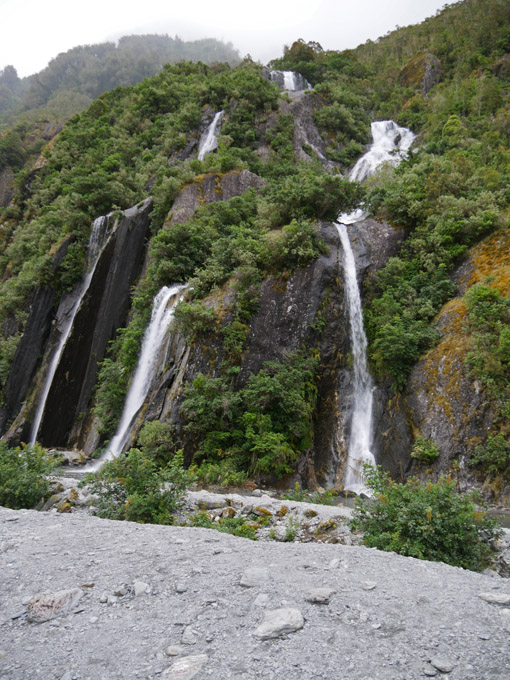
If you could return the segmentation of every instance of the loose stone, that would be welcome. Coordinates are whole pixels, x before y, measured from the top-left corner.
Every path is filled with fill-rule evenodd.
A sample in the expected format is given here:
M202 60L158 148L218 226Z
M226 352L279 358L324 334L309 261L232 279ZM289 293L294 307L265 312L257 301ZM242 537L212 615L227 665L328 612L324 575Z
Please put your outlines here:
M143 594L145 594L149 592L150 588L149 584L146 583L141 581L135 581L133 585L133 588L135 597L137 597Z
M266 612L264 621L254 632L254 636L261 640L265 640L279 637L288 633L294 632L304 627L304 620L300 611L294 608L280 608L282 609L273 610Z
M489 592L485 592L483 593L479 593L478 596L481 599L491 604L495 604L501 606L510 606L510 594L503 593Z
M190 680L197 675L208 661L208 656L204 654L203 655L191 656L185 657L177 661L169 668L163 672L162 677L168 680Z
M268 569L264 568L256 567L252 567L247 569L241 577L240 584L245 587L255 587L267 583L269 577L269 573Z
M37 623L48 621L62 615L68 614L77 604L83 595L83 591L79 588L58 591L53 593L49 592L44 592L36 594L29 602L27 608L27 617L29 621Z
M305 593L305 600L312 603L321 604L329 604L330 600L332 596L336 591L334 589L326 588L314 588Z
M177 656L183 653L184 649L184 648L178 645L169 645L165 651L168 656Z
M454 661L446 657L440 656L436 657L430 660L431 665L441 672L444 673L449 673L452 671L456 664Z

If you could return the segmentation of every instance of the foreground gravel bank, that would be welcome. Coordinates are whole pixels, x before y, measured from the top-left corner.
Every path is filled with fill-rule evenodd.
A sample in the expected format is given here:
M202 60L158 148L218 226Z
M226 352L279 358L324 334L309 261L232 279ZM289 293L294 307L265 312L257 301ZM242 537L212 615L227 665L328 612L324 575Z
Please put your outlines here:
M0 509L0 677L8 679L100 680L142 678L238 680L271 678L287 680L344 679L385 679L392 680L437 677L467 680L502 680L510 677L510 581L495 575L482 575L435 563L425 562L359 547L338 544L254 542L208 530L114 522L79 513L69 515ZM33 598L43 590L52 593L52 598Z

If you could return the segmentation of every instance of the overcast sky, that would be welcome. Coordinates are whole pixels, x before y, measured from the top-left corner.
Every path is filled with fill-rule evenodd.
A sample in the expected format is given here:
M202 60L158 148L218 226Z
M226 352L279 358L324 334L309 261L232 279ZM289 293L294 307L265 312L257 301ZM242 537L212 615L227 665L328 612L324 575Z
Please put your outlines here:
M250 54L253 59L266 63L271 59L281 56L284 46L299 38L320 42L323 48L339 50L354 47L368 39L374 40L396 27L420 22L451 2L443 0L260 0L246 2L241 0L88 0L82 3L70 0L0 0L0 69L9 64L14 65L21 77L42 70L52 58L74 46L114 40L122 35L148 33L179 35L184 41L212 37L233 43L243 57Z

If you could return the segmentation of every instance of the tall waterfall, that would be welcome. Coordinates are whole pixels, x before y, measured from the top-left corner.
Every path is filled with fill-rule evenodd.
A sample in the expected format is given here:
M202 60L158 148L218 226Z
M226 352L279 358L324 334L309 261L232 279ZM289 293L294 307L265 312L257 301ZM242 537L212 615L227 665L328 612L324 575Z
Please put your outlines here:
M47 400L54 377L80 305L89 287L102 251L108 241L113 230L109 216L103 216L96 219L93 224L88 246L86 275L84 279L76 293L77 297L72 307L67 314L58 345L55 351L46 375L42 393L37 408L30 436L30 445L35 444L37 436L45 410Z
M186 285L175 285L171 287L163 287L154 298L151 319L144 335L138 364L131 382L124 406L123 412L116 432L102 458L86 467L84 471L94 471L99 469L106 460L111 460L121 454L129 439L135 418L145 400L155 373L161 348L174 315L175 306L181 300L185 290Z
M344 252L343 267L350 326L350 330L353 361L353 404L345 481L343 488L358 493L367 492L363 480L363 463L375 464L375 459L371 451L372 437L372 421L373 383L368 368L366 351L367 341L364 329L361 299L356 274L356 264L346 226L364 219L366 214L361 208L351 213L340 215L336 225ZM353 181L363 181L374 172L382 163L387 162L397 165L406 155L415 137L411 131L397 125L392 121L378 121L371 124L373 142L370 148L357 162L348 176Z
M217 131L221 123L224 113L223 111L219 111L215 115L211 123L206 131L202 136L199 145L198 160L202 161L208 153L216 149L218 144L217 139Z

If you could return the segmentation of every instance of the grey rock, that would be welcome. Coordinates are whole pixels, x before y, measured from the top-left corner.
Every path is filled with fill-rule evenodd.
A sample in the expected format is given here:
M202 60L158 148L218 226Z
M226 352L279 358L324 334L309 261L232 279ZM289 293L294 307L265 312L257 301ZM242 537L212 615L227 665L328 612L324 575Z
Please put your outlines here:
M368 591L375 589L377 585L377 583L372 581L366 581L361 584L362 589Z
M312 603L321 604L329 604L331 598L336 591L334 589L326 588L314 588L310 590L305 593L305 600Z
M479 598L491 604L495 604L501 606L510 607L510 594L494 592L483 592L478 594Z
M208 656L204 654L200 655L184 657L175 662L171 667L167 669L162 673L162 677L168 680L190 680L199 673L208 661Z
M178 645L171 645L167 647L165 651L166 655L171 656L178 656L183 653L184 649L184 648Z
M191 626L186 626L183 632L181 639L182 644L188 645L192 645L196 644L197 640L196 633Z
M42 623L67 614L73 609L83 596L83 591L79 588L72 588L51 593L47 591L36 594L29 602L27 608L27 617L30 622L37 623Z
M137 597L141 595L146 594L150 592L150 588L149 584L146 583L141 581L135 581L133 585L133 590L135 597Z
M246 570L243 574L240 581L240 585L247 587L254 587L264 585L268 582L269 578L269 573L268 569L259 567L251 567Z
M304 625L304 620L300 610L293 608L280 608L282 609L271 610L266 612L264 622L254 631L253 635L261 640L266 640L279 637L286 634L300 630Z
M430 660L431 665L438 670L443 673L449 673L455 668L456 662L448 657L442 656L437 656Z

